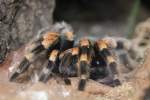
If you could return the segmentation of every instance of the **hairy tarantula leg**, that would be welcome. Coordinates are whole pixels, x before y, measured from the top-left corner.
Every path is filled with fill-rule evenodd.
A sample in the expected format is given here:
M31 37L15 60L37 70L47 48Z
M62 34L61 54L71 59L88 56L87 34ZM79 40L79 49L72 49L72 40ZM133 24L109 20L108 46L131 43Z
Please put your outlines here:
M119 62L120 60L122 64L126 66L125 67L129 70L133 70L134 67L133 66L135 63L133 60L135 56L135 52L132 47L131 41L128 40L128 39L120 37L106 37L102 39L105 40L109 46L110 47L116 49L117 52L116 52L119 58L120 58ZM132 55L129 54L132 53Z
M82 54L80 58L79 65L80 68L79 69L80 73L79 71L80 75L80 79L81 78L79 82L78 89L82 91L85 89L87 79L89 78L89 67L90 67L87 61L88 59L87 60L87 55L86 54Z
M17 69L16 70L12 75L11 75L9 80L12 81L14 81L16 78L17 76L18 78L19 74L26 70L30 64L29 60L26 58L24 58Z
M108 74L113 77L114 77L114 75L118 73L117 70L117 63L116 63L114 58L111 53L109 48L108 47L107 41L106 43L104 40L98 40L95 45L96 50L101 57L103 57L104 60L106 60L104 61L108 63L108 71L109 73Z
M78 90L83 91L84 90L86 85L86 81L87 81L90 75L90 66L93 54L92 50L93 52L90 41L88 39L84 38L83 40L82 38L79 42L79 53L80 51L79 58L79 62L78 60L79 68L79 73L80 79L78 87Z
M61 37L60 46L60 50L61 52L67 49L69 49L73 47L74 41L74 34L73 29L71 25L64 22L60 23L56 23L54 26L54 30L55 29L59 31L59 33L61 33L60 39Z
M131 45L132 46L130 41L128 39L119 37L106 37L102 39L104 42L105 40L105 42L109 48L111 48L119 50L127 50L127 51L131 49Z
M72 48L63 52L60 56L61 61L59 66L59 70L61 74L62 73L64 80L67 85L71 84L70 79L69 81L68 76L74 76L76 73L76 67L75 69L77 61L77 56L79 52L78 53L78 48L76 47L74 48Z
M106 41L109 46L110 48L110 46L114 48L115 49L116 49L118 57L122 60L120 60L123 65L126 65L124 66L130 70L133 70L134 66L133 68L133 64L135 63L133 60L133 59L135 56L135 52L132 47L131 41L128 40L128 39L120 37L105 37L107 38L102 39ZM132 55L128 55L131 53L132 53Z
M12 75L10 78L10 82L11 81L15 80L18 75L22 73L26 70L27 70L29 66L31 63L32 57L36 54L45 49L44 48L43 46L38 44L31 52L31 53L26 54L24 58L21 62L19 66L16 70Z
M14 81L19 75L20 74L27 70L30 64L35 60L34 57L36 55L42 51L46 49L48 49L52 47L56 44L58 43L59 35L58 33L50 32L49 32L44 35L43 36L40 40L35 42L36 43L31 44L32 51L31 49L30 52L26 54L25 55L24 59L23 60L19 65L15 71L10 77L10 81Z
M63 51L73 47L74 43L74 36L73 32L68 32L64 33L65 34L61 37L60 50Z
M44 67L42 71L40 76L39 81L47 82L49 78L49 77L53 70L56 66L56 64L58 60L59 51L58 50L54 50L50 53L49 58L49 59L47 67Z
M43 36L43 39L42 44L46 50L47 49L50 53L53 49L58 49L59 47L58 46L60 38L60 34L53 32L49 32Z
M60 63L59 68L60 73L62 73L64 80L66 84L71 84L71 83L68 79L69 68L67 67L69 67L71 63L72 55L71 53L66 53L68 54L64 54L63 58L62 58Z

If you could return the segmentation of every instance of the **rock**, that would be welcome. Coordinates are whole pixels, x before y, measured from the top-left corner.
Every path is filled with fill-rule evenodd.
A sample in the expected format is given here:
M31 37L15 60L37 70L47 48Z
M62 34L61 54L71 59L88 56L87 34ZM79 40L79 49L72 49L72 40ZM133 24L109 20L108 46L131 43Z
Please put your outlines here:
M44 28L45 28L49 27L52 23L53 20L52 19L53 11L55 4L54 0L15 0L1 0L0 3L0 40L5 40L11 50L19 47L23 44L28 42L34 36ZM5 57L6 54L0 51L0 56L3 61L4 58L2 55L4 55ZM6 45L0 43L2 47L6 47Z
M0 41L0 62L1 64L4 60L6 56L8 50L8 46L6 40L2 39Z
M136 44L132 46L132 47L136 54L136 56L134 56L134 53L131 54L137 62L142 62L143 64L145 53L145 52L149 47L150 49L150 18L145 21L137 25L136 30L135 28L134 38L132 40L133 44Z

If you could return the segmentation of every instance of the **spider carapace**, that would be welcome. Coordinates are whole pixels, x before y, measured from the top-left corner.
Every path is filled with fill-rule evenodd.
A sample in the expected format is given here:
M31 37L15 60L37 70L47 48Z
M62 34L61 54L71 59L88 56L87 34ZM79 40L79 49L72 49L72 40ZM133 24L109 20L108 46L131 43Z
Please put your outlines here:
M39 38L31 44L31 48L30 49L25 55L23 59L13 72L11 76L10 77L10 81L15 81L19 75L25 72L29 68L31 63L35 61L36 61L35 56L39 54L39 53L43 51L47 51L48 57L48 65L41 70L39 77L39 81L47 82L50 78L50 76L54 73L53 69L57 69L60 77L60 74L63 78L65 83L67 84L71 84L71 81L68 79L71 77L79 77L79 82L78 89L82 91L85 89L86 83L89 79L97 80L97 78L95 78L95 75L101 75L101 71L100 73L98 70L99 69L105 68L105 72L102 71L102 73L105 73L113 79L115 75L116 73L117 75L117 63L115 58L112 52L114 50L113 49L117 48L117 42L115 42L115 46L113 45L109 39L102 38L95 41L89 39L85 37L80 39L78 43L74 44L74 39L75 37L72 28L68 28L68 24L63 23L62 27L58 27L58 25L54 24L53 28L55 28L55 31L53 30L46 32Z

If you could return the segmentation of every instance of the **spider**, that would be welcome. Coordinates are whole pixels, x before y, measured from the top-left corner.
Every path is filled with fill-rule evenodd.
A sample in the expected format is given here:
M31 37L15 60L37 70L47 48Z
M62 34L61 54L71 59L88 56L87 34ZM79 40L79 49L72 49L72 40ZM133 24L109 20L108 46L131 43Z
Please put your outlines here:
M51 30L46 32L39 38L32 43L29 51L25 55L23 59L13 72L11 76L10 77L10 81L15 81L18 76L26 71L35 60L35 56L39 54L40 52L45 51L47 52L48 56L48 65L42 69L39 75L39 81L47 82L52 74L55 73L61 75L63 78L65 83L69 85L72 82L68 79L71 77L80 77L79 81L78 90L82 91L85 89L86 83L89 79L97 80L99 77L104 76L107 74L107 77L101 82L109 83L108 79L110 79L114 80L116 75L118 74L117 67L117 63L113 53L113 49L118 48L124 48L124 44L121 42L115 41L111 41L111 39L102 38L95 41L89 39L85 37L80 39L78 43L76 45L74 42L74 37L75 39L74 33L72 29L66 24L64 23L60 25L55 23ZM106 74L104 75L101 74Z

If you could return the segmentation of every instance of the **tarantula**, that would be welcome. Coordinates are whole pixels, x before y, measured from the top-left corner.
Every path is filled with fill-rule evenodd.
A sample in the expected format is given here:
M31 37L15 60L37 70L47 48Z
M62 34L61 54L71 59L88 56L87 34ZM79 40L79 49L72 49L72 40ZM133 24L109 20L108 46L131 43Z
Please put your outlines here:
M59 24L55 24L50 31L47 31L39 38L32 43L29 51L24 57L20 64L19 64L10 77L10 81L15 81L18 76L26 71L29 67L31 63L35 61L34 57L44 50L47 51L48 57L48 63L47 67L44 67L39 76L39 81L47 82L52 74L54 73L58 74L62 76L66 84L71 84L71 82L68 77L78 77L80 78L78 88L80 91L84 90L86 83L89 79L97 80L102 74L100 73L107 73L108 78L112 78L110 79L115 80L115 74L116 76L118 72L117 69L117 63L113 53L113 49L118 48L124 48L124 44L122 42L118 41L112 41L111 39L105 38L99 39L95 41L87 38L81 38L78 43L74 44L74 37L75 39L74 33L71 27L68 27L68 25L64 23L61 26L61 28ZM108 83L107 79L105 82Z

